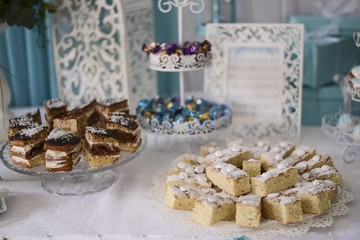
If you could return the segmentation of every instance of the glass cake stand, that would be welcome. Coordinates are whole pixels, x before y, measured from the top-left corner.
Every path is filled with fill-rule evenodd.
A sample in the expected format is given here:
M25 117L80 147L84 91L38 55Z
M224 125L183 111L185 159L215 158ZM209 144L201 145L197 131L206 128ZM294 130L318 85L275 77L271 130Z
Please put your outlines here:
M42 177L42 185L43 189L51 193L61 195L82 195L101 191L106 189L112 185L117 180L118 176L114 169L127 163L139 156L146 146L146 134L142 132L142 142L141 144L135 153L125 152L126 151L121 152L119 161L113 164L107 165L97 168L91 168L87 163L86 159L82 156L79 162L72 171L66 172L52 172L46 171L44 164L34 168L24 168L13 163L8 154L8 144L4 143L2 146L0 143L0 158L6 167L16 172L27 175Z

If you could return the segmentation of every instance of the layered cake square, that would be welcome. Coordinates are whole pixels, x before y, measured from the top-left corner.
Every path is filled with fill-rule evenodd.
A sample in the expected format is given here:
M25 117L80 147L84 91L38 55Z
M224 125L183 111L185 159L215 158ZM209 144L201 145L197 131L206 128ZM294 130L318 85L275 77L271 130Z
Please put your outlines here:
M42 123L40 113L39 107L34 110L29 112L22 116L18 117L10 118L9 120L8 137L10 137L14 135L24 128L27 128L35 124L40 124Z
M46 170L55 172L56 171L71 171L75 165L79 162L81 156L82 150L82 144L80 138L68 132L55 128L50 133L47 138L45 142L44 148L46 151L45 158L45 162Z
M53 128L57 128L70 132L75 135L80 136L84 135L86 125L87 123L86 113L81 110L77 109L75 110L69 111L58 115L53 118Z
M100 101L99 100L96 107L96 111L100 114L99 115L101 121L106 121L109 117L111 112L123 112L128 114L129 113L129 109L128 100L123 98L110 98Z
M120 151L121 151L119 147L116 139L112 137L111 133L106 129L98 128L94 126L87 126L85 132L85 156L87 160L89 165L94 168L97 167L101 167L106 165L113 164L119 160L120 155Z
M110 114L110 116L106 123L106 127L109 132L111 132L112 136L117 139L120 149L126 151L135 152L141 144L141 136L140 127L135 115L122 114L116 113L118 114Z
M52 127L53 121L52 121L54 117L62 113L64 113L67 111L67 107L66 103L59 99L49 99L44 101L45 118L51 129Z
M94 110L96 110L97 102L96 100L83 100L85 101L81 101L74 109L71 110L80 110L84 112L86 116L87 122L87 126L91 126L96 124L99 120L98 113Z
M11 136L9 140L10 150L10 155L13 162L18 165L28 168L32 168L40 165L44 163L45 155L44 146L44 142L48 134L48 127L39 124L35 124L27 128L25 128L13 136Z

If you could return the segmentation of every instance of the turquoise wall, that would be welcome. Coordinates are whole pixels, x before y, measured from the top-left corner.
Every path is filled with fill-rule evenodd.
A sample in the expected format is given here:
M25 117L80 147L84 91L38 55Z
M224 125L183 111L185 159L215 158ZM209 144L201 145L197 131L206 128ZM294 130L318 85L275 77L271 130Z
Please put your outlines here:
M154 7L155 25L156 42L161 43L166 42L170 42L172 41L177 42L178 37L177 20L177 13L176 9L171 11L168 13L162 13L157 7ZM159 94L164 95L164 94L169 95L169 94L178 93L179 89L178 80L179 76L178 73L158 72L158 90ZM153 1L154 6L157 4L157 0Z

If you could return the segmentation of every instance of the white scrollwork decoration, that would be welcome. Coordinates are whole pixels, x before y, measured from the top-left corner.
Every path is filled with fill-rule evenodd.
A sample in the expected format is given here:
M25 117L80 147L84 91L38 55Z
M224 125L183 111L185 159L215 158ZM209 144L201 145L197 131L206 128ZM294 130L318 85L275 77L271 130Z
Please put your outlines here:
M185 55L181 55L173 54L172 55L164 54L159 55L157 54L149 54L150 69L161 71L172 72L189 71L201 69L209 65L211 61L211 54L198 53L198 54Z
M109 97L128 97L126 77L126 58L124 50L126 47L122 38L124 29L124 25L120 25L119 22L123 22L122 15L122 7L120 1L113 1L97 2L86 0L79 1L55 1L58 6L58 11L53 17L53 31L55 63L57 70L57 74L60 97L64 99L70 106L75 105L81 101L93 99L103 99Z
M207 134L219 130L227 128L231 123L232 119L232 115L226 115L218 119L212 120L207 120L202 123L196 122L172 122L166 121L160 122L155 118L150 120L139 115L138 116L139 122L141 126L144 130L152 133L168 135L198 135Z
M174 7L179 8L183 8L189 6L190 11L195 14L200 13L204 10L204 1L202 0L194 0L196 1L188 0L165 0L167 1L162 0L158 0L158 9L162 12L167 13L171 11L173 6Z

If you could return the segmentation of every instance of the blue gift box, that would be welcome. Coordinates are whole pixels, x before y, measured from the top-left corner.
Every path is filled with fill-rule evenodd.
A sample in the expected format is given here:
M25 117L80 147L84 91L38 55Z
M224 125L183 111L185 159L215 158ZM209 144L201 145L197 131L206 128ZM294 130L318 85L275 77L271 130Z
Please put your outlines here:
M288 21L292 23L304 23L307 36L305 39L304 50L303 84L303 85L309 87L317 88L325 85L332 84L335 74L345 75L354 65L359 63L360 59L360 48L356 47L352 36L354 32L360 31L360 17L348 17L338 18L335 20L319 16L289 16ZM335 23L339 31L335 35L330 30L328 35L324 36L313 34L313 37L309 37L309 33L313 33L314 31L326 28L331 24Z
M329 114L333 114L339 111L343 106L343 97L341 89L338 85L332 84L331 85L320 87L322 88L315 88L303 87L302 113L302 125L320 125L322 117Z
M337 35L341 35L352 36L354 32L358 32L360 29L360 16L346 16L334 18L330 18L322 16L310 15L289 15L288 18L288 22L293 23L300 23L304 24L305 32L314 31L323 28L332 24L336 24L338 28L339 32Z

